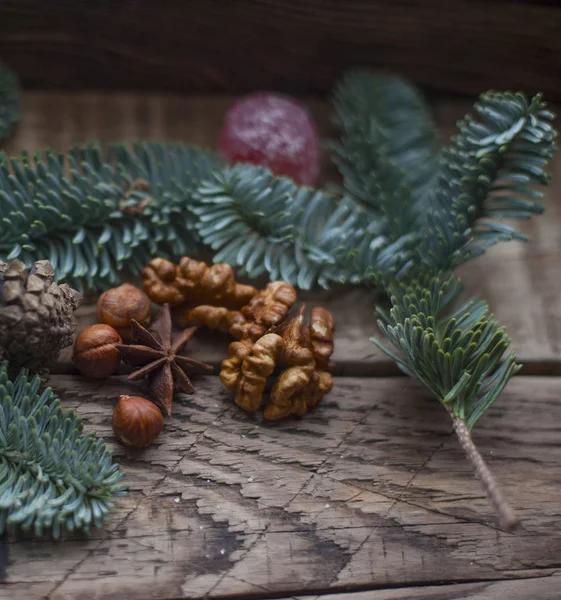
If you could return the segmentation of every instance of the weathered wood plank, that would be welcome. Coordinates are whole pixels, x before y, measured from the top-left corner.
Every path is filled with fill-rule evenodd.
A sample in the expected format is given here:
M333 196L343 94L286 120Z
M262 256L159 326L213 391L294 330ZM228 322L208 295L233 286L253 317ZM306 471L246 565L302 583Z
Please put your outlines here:
M245 0L225 4L219 0L167 2L165 12L148 0L116 4L108 0L59 2L52 6L37 0L3 0L0 9L0 55L19 72L27 86L54 89L158 89L211 92L236 92L261 88L304 91L328 91L344 69L365 64L399 72L438 92L477 94L487 88L525 88L544 91L561 99L558 83L561 65L560 10L556 3L547 0L506 2L499 0L480 2L440 0L410 2L350 0L344 2L313 0L252 2Z
M113 446L131 487L130 496L118 500L109 523L86 540L73 536L62 542L4 539L2 550L8 562L0 599L109 600L126 597L154 599L186 598L280 594L289 595L361 587L406 586L544 576L555 573L561 563L561 467L559 382L554 378L516 378L475 431L475 439L523 522L512 535L497 530L494 516L453 435L447 415L419 386L407 379L337 379L335 388L312 413L301 419L270 424L240 411L214 377L196 381L197 392L176 402L174 415L155 444L144 452L127 450L114 441L110 427L112 408L118 394L143 391L119 377L100 385L81 378L58 375L51 381L68 406L76 406L89 430L95 429Z
M513 340L513 347L528 374L554 374L561 372L561 305L557 300L561 295L561 280L558 276L558 266L561 255L561 207L556 200L561 190L561 156L555 160L553 183L546 192L547 215L519 225L530 236L532 242L502 244L490 250L488 254L462 269L468 294L485 298L496 316L506 327ZM157 94L29 93L24 96L23 117L14 137L8 142L7 151L14 154L24 148L33 151L48 145L62 151L75 143L94 138L104 142L121 139L154 138L185 141L213 147L220 128L223 115L233 97L190 97ZM396 374L396 367L368 339L377 333L374 314L374 297L359 287L300 295L303 300L324 305L334 313L337 324L335 358L338 373L347 376ZM225 336L205 336L195 339L191 349L203 360L217 365L226 356L228 340ZM468 102L448 102L435 103L435 113L446 135L451 134L454 122L469 110ZM328 119L329 110L320 100L308 99L308 104L317 121L321 135L326 136L332 132ZM79 312L81 327L92 323L95 317L93 307L85 305ZM68 371L70 351L63 354L61 370Z
M375 590L362 592L292 597L280 600L452 600L460 600L465 598L471 600L496 600L500 599L517 600L561 600L561 579L559 575L553 576L510 581L494 581L475 583L399 588L390 590Z

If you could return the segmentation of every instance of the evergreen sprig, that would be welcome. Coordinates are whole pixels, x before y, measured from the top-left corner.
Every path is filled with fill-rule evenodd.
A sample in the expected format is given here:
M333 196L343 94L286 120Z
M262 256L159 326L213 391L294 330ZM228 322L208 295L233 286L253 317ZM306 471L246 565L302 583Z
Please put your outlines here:
M475 116L468 115L458 124L459 128L450 148L440 149L430 116L413 101L405 102L412 94L409 84L398 78L360 71L344 78L337 89L335 105L343 131L341 143L335 145L335 162L341 166L346 188L352 190L358 180L367 189L380 214L371 217L379 226L377 232L402 249L401 256L389 264L395 275L419 264L427 264L435 271L451 271L459 265L484 253L487 248L501 241L526 240L526 236L504 223L504 219L526 219L543 211L540 201L543 195L537 186L548 183L547 165L555 151L553 117L538 94L529 101L523 93L491 92L483 93L475 107ZM389 275L391 271L377 269L370 253L359 254L355 249L353 276L366 281ZM403 157L398 150L402 139L412 140L411 152ZM361 90L366 99L352 101ZM381 243L376 237L367 243ZM419 103L418 95L411 96Z
M20 87L18 79L13 72L0 62L0 141L8 136L12 128L19 118L20 114Z
M395 282L389 286L392 307L389 313L378 307L378 324L381 331L400 353L391 352L377 339L372 340L377 346L394 359L406 374L420 380L453 416L462 419L470 431L501 393L508 381L519 369L513 353L504 356L511 343L504 329L488 311L487 305L479 300L470 300L451 312L447 312L462 290L461 282L456 275L446 276L436 274L426 277L425 281Z
M447 312L462 290L461 282L457 277L428 272L425 277L405 283L395 281L388 286L392 307L389 313L377 308L380 329L396 350L387 349L376 337L371 339L380 349L395 361L404 373L419 380L444 407L450 415L459 441L481 482L505 529L510 530L519 522L516 516L471 438L471 430L499 396L511 377L520 370L514 353L507 353L510 341L504 329L488 311L487 305L479 300L470 300L452 312Z
M153 256L177 257L194 251L196 242L193 219L188 210L201 181L222 165L220 159L211 153L180 144L135 143L131 149L124 144L113 144L105 151L97 144L72 149L66 157L51 150L36 154L33 161L26 152L19 158L9 158L4 154L0 154L0 259L11 260L18 258L29 264L39 257L51 260L59 279L78 289L101 290L118 283L123 270L137 274Z
M441 141L437 126L420 93L414 86L402 77L363 69L353 69L344 75L337 84L332 95L335 123L340 131L340 139L330 144L335 162L343 176L345 191L356 201L381 216L385 213L384 206L392 208L408 206L408 217L413 218L424 213L425 202L438 177Z
M543 195L536 186L547 184L550 177L546 170L555 150L556 133L552 125L554 115L548 110L540 94L528 100L524 94L489 92L482 95L475 107L475 116L468 115L459 125L459 134L454 137L452 146L445 151L438 182L431 194L432 201L426 224L420 251L424 260L437 270L450 270L482 254L491 246L501 241L526 240L526 236L501 221L505 219L527 219L544 211L540 202Z
M267 168L240 164L223 169L201 185L198 195L198 205L192 210L200 219L196 227L202 243L216 251L214 262L228 262L253 279L266 273L271 279L280 279L307 290L317 284L327 288L330 282L344 280L345 274L338 264L346 236L357 233L356 215L352 216L354 205L331 194L305 186L300 187L288 178L273 176Z
M380 330L394 348L389 350L377 339L372 340L401 367L403 371L425 385L450 413L457 436L483 485L505 528L513 528L517 519L471 439L470 431L501 393L509 380L520 368L513 353L506 354L511 341L482 301L470 300L448 315L446 311L461 293L461 281L451 273L459 265L482 254L487 248L501 241L527 239L512 227L502 223L504 219L526 219L543 211L540 201L543 195L536 186L548 183L547 165L555 150L556 133L551 124L553 117L539 95L529 100L522 94L489 92L482 95L475 107L475 117L469 116L459 123L459 131L451 147L439 152L437 177L417 195L411 190L394 214L407 227L412 218L410 206L425 206L425 214L415 210L416 227L402 255L390 270L376 270L369 256L362 257L364 270L388 292L392 306L389 314L378 309ZM354 179L368 177L367 159L356 155L356 145L345 168L356 171ZM376 104L364 103L355 107L356 111L369 111L369 122L387 122L387 114L376 115ZM398 135L398 126L394 131L386 129L385 136Z
M13 381L8 377L7 363L0 363L0 534L20 527L37 535L49 533L57 539L64 532L76 530L88 531L92 526L100 527L112 506L111 497L124 495L126 488L121 482L123 475L102 440L91 433L82 435L82 422L73 409L63 412L58 400L50 388L40 392L40 377L28 378L27 371L22 370Z

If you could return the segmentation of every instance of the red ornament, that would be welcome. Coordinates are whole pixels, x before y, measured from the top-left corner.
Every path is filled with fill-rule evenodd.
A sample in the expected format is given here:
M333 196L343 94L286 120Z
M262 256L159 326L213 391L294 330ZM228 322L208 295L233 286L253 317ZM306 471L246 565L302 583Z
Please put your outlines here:
M317 181L320 170L320 148L314 123L303 106L291 98L282 95L269 93L256 93L241 98L227 113L219 142L219 149L229 162L243 162L261 165L269 168L275 175L291 177L297 184L314 185Z

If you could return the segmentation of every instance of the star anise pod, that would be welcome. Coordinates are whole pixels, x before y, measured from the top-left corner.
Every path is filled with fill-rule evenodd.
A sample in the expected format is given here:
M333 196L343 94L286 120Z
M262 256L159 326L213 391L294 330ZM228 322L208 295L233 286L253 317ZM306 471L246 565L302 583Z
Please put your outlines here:
M151 398L154 402L163 406L170 417L171 415L175 387L192 395L194 388L187 374L213 371L212 366L179 354L196 329L196 327L187 328L175 338L172 338L172 324L169 305L165 303L149 329L134 320L131 325L131 344L115 344L121 353L124 362L132 366L142 367L129 375L129 380L138 380L147 376Z

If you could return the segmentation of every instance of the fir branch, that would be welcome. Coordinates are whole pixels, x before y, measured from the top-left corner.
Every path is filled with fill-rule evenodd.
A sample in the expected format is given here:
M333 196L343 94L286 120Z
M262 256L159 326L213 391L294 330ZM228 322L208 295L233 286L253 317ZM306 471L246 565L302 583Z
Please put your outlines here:
M413 252L418 237L403 228L404 221L400 218L398 206L388 208L386 216L376 220L348 197L339 198L332 194L304 186L299 187L290 179L275 176L266 168L242 164L220 170L209 180L203 182L198 192L198 203L192 210L199 219L196 228L202 242L216 252L213 258L214 262L225 262L239 269L240 273L256 278L266 273L272 279L281 279L302 289L310 289L317 285L327 288L334 282L370 283L380 273L398 273Z
M172 258L194 251L199 240L217 251L215 258L241 268L252 278L267 273L274 278L282 278L304 289L340 281L368 283L383 275L400 275L421 261L437 270L450 269L481 252L493 242L521 237L503 224L489 223L487 217L526 216L537 211L535 184L545 182L544 167L554 148L550 117L539 97L528 103L520 94L485 94L477 109L480 120L465 119L453 149L440 154L433 125L419 95L403 80L361 72L343 79L335 95L344 137L337 156L348 164L349 194L341 198L274 177L265 169L246 164L223 168L220 158L199 149L175 144L137 143L132 150L117 144L104 153L98 146L74 149L67 158L48 150L32 164L27 154L19 159L0 158L0 258L21 258L28 263L40 255L54 263L58 277L79 289L102 289L119 282L121 269L134 274L155 254ZM356 190L366 189L373 199L367 208L358 208ZM374 137L362 135L361 124L367 121ZM441 166L438 185L434 184L437 164Z
M334 160L344 178L344 186L347 194L361 205L381 216L385 213L384 207L393 204L395 213L399 208L404 218L412 219L423 214L427 195L436 183L439 171L441 141L436 125L419 91L402 77L365 69L355 69L346 73L336 85L332 100L336 123L340 131L341 139L331 145ZM406 221L402 227L408 231L412 228Z
M546 168L556 149L554 141L556 133L551 124L554 116L547 108L539 94L529 100L521 93L489 92L482 95L475 107L476 117L468 116L459 123L459 134L454 138L452 147L445 152L438 184L434 190L432 209L427 215L427 222L420 251L421 258L436 270L450 270L484 253L487 248L501 241L526 240L526 236L496 219L527 219L544 211L539 203L543 194L535 187L549 182Z
M0 63L0 140L4 138L8 137L13 126L18 120L20 115L20 86L17 78L12 71L4 65Z
M355 231L347 232L347 239L352 240L351 251L346 255L345 268L348 280L357 283L373 283L381 276L396 275L411 266L419 241L418 230L424 221L431 191L438 180L441 156L439 135L435 124L418 90L408 82L400 77L362 69L348 72L336 86L333 96L335 119L341 134L340 141L331 144L333 159L343 176L345 192L361 209L360 226Z
M504 330L488 311L485 302L472 300L465 303L450 315L445 311L459 295L462 289L460 281L456 276L443 277L435 274L423 282L415 281L410 283L396 282L389 286L392 308L388 314L378 308L380 330L400 353L391 354L403 371L424 384L452 415L465 421L469 431L497 398L512 375L519 371L514 354L505 354L511 342ZM388 354L389 352L378 340L373 339L374 343Z
M121 270L137 275L153 256L176 257L193 252L197 240L192 217L188 211L200 181L222 165L220 159L211 153L180 144L136 143L131 149L123 144L114 144L105 152L97 145L73 148L67 157L48 150L35 156L33 162L25 152L21 158L9 158L0 154L0 259L11 260L18 258L29 264L39 257L49 259L56 271L58 280L65 281L77 289L101 290L116 284L121 280Z
M368 206L371 215L369 227L364 228L365 235L355 249L352 280L367 281L392 272L378 269L371 253L363 249L386 242L400 249L400 256L389 263L394 273L400 273L421 262L428 264L436 271L451 271L457 266L482 254L490 246L500 241L526 240L526 236L496 219L528 218L543 211L540 202L543 194L535 187L547 183L546 167L555 150L555 132L551 124L553 116L539 95L529 100L522 94L490 92L483 94L475 107L476 117L467 116L460 124L451 149L439 150L439 142L433 123L420 95L410 84L400 78L363 70L351 72L340 81L334 95L334 105L341 132L341 142L333 145L336 161L344 177L345 189L358 204Z
M505 528L510 530L518 522L511 508L502 496L498 486L472 441L470 433L474 426L496 400L510 379L520 368L513 353L506 354L511 341L504 330L488 311L484 302L474 300L467 302L449 315L447 310L461 292L461 283L456 276L445 277L429 274L420 280L407 283L396 281L389 285L392 307L389 313L378 309L380 329L396 350L389 350L377 338L371 340L397 363L404 373L419 380L436 398L450 414L458 438L483 485Z
M199 190L199 204L192 209L199 219L197 229L203 243L218 252L214 257L215 262L227 262L244 270L250 277L258 277L268 271L273 278L284 277L288 280L293 278L293 271L286 271L287 254L294 240L294 227L288 208L294 186L289 179L274 178L267 169L250 165L225 167L202 184Z
M198 196L199 204L192 209L199 219L196 228L202 242L216 251L214 262L227 262L253 279L267 273L271 279L280 279L306 290L317 284L326 287L332 282L346 279L347 275L341 267L342 255L351 250L347 245L350 235L356 235L356 220L351 217L352 205L328 193L304 186L300 187L288 178L274 177L267 168L241 164L221 170L201 185Z
M121 482L123 476L102 440L93 434L82 435L82 422L73 410L63 411L58 400L50 388L40 393L40 377L29 378L25 369L13 380L8 379L7 363L0 363L0 533L17 529L31 530L38 536L48 533L57 538L66 531L81 530L88 532L91 526L100 527L112 506L111 498L125 495L126 488Z
M406 173L414 187L396 185L393 160L399 165L399 154L391 152L391 141L404 138L403 126L419 131L415 119L390 121L391 103L378 104L376 88L385 80L373 74L363 73L358 77L344 80L338 96L350 99L339 107L342 142L336 149L336 159L345 178L345 186L362 205L366 201L353 191L358 188L371 195L379 214L383 214L383 197L393 197L394 230L382 226L370 240L365 236L360 243L364 249L379 244L388 233L399 253L380 263L372 252L356 250L356 270L385 288L390 296L392 307L389 313L379 310L379 328L394 348L389 350L374 338L374 343L393 359L406 374L419 380L438 399L451 415L457 436L483 485L505 528L513 528L517 520L471 439L470 431L501 393L509 380L519 369L513 353L506 354L511 341L482 301L469 301L451 314L445 313L461 292L461 282L451 274L458 265L479 255L496 242L526 238L514 229L493 219L526 218L543 211L538 202L543 195L535 187L547 183L546 167L555 149L551 115L539 95L528 101L523 94L488 92L475 107L476 117L466 117L459 125L459 135L454 138L452 147L437 154L430 144L423 145L418 173ZM384 177L375 170L383 165L388 192L384 193Z

